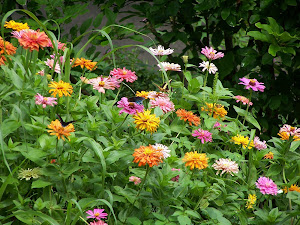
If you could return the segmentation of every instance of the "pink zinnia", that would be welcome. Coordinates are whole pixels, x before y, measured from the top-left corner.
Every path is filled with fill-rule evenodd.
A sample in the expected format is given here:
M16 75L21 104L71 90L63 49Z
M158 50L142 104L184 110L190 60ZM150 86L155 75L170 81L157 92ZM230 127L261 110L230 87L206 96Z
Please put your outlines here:
M104 209L94 209L93 211L91 210L87 210L89 211L85 212L91 216L87 216L87 218L94 218L98 220L105 219L106 219L108 214L107 213L103 213Z
M179 175L176 176L170 179L173 181L176 182L180 181L179 180ZM180 171L180 169L172 168L171 171Z
M195 130L192 135L192 136L196 137L201 140L202 144L204 144L206 142L212 142L212 133L209 132L209 131L201 129L200 127L199 129Z
M55 100L57 100L57 98L49 97L44 97L38 93L37 94L35 97L35 103L38 105L42 105L44 109L47 105L53 106L58 104L57 103Z
M101 74L101 76L96 78L90 79L89 80L89 84L93 85L93 89L95 89L99 91L97 92L105 93L105 89L109 89L113 90L120 87L119 82L115 77L103 77Z
M47 66L52 69L53 69L54 65L54 59L47 59L47 61L44 61ZM54 71L59 74L61 73L61 70L58 62L56 60L56 62L55 66Z
M169 99L169 97L167 93L162 92L150 91L148 94L148 98L151 99L161 98L165 98Z
M44 31L40 32L39 31L39 30L36 31L29 29L25 30L22 30L22 32L19 32L19 35L18 40L20 44L24 49L29 49L30 51L37 50L38 52L39 48L43 48L48 46L49 40L48 36L46 35Z
M130 178L129 176L129 181L132 182L134 182L135 185L137 185L141 183L141 179L140 178L135 176L131 176Z
M127 70L125 67L122 69L118 68L116 69L112 69L114 70L110 72L110 75L114 76L115 78L120 79L120 81L126 80L127 82L131 82L131 83L135 81L136 79L137 81L137 77L134 71L133 73L131 70Z
M259 137L256 136L253 141L254 145L255 148L259 150L262 150L267 148L266 141L260 141Z
M217 176L221 170L221 175L225 173L230 173L233 177L233 173L237 173L239 172L238 165L235 161L231 161L230 159L219 158L221 159L215 161L215 163L211 166L216 170L218 170L216 174Z
M205 55L209 60L213 60L224 57L224 53L218 52L211 47L209 48L206 46L204 49L203 47L201 53Z
M90 222L90 224L88 225L108 225L108 224L101 220L97 220L99 221Z
M151 108L160 107L164 113L171 112L169 111L173 111L175 110L173 102L170 101L169 98L157 98L153 100L150 100L150 102Z
M57 46L58 44L58 49L60 49L64 50L66 45L65 43L62 43L58 41ZM51 41L49 38L48 46L46 47L50 47L53 48L53 46Z
M263 85L264 83L259 82L255 79L250 79L243 77L245 78L239 78L240 81L243 81L237 84L241 84L246 86L246 89L250 89L250 88L254 91L259 91L264 92L265 86Z
M181 71L181 66L178 64L171 63L167 62L161 62L162 65L166 72L167 71ZM160 65L161 64L157 64L157 65L160 69L161 72L162 70L162 69Z
M42 70L37 73L38 74L42 76L46 75L45 74L44 70Z
M249 104L251 107L253 104L253 103L249 101L249 99L243 96L241 96L237 95L239 96L234 96L234 98L235 98L237 103L240 102L244 103L242 104L244 105Z
M277 195L278 191L277 186L270 178L264 177L260 177L255 184L256 184L256 187L259 188L261 193L265 195L266 194Z
M134 115L138 112L142 112L144 109L144 105L140 105L134 102L129 102L127 97L122 97L120 101L117 102L117 107L120 108L124 108L118 113L121 114L124 112L129 114Z
M285 124L284 123L283 127L280 128L279 133L285 132L289 134L291 136L295 136L293 135L300 136L300 128L289 126L291 125Z

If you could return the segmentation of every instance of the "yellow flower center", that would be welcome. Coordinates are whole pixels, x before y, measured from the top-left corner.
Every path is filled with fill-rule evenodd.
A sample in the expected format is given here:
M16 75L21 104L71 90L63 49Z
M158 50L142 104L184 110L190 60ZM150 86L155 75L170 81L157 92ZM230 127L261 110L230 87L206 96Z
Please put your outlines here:
M249 84L253 86L254 84L255 86L256 80L255 79L250 79Z
M100 81L99 84L99 86L103 87L105 84L105 82L104 81Z
M127 71L125 70L122 71L124 76L125 75L127 74Z
M97 217L101 214L97 212L97 213L94 214L95 217Z
M150 155L153 151L152 149L148 148L147 147L144 151L145 156L146 155Z

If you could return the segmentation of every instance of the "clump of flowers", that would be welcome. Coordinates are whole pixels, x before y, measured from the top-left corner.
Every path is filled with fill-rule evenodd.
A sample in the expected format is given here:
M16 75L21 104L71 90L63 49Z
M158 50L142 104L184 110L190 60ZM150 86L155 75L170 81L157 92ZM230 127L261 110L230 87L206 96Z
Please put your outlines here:
M31 178L38 179L41 174L40 168L34 168L32 169L28 168L27 170L21 169L20 170L18 174L18 177L20 180L25 179L27 181L31 179Z
M50 40L43 30L41 33L38 29L38 31L35 31L30 29L26 29L28 30L23 30L19 31L19 34L18 39L19 43L24 49L28 49L31 51L35 50L39 52L39 48L43 49L44 47L48 47L49 40Z
M255 148L259 150L262 150L267 148L266 141L260 141L259 137L255 137L253 141L254 145Z
M171 156L170 154L171 150L166 146L161 144L156 143L156 144L152 146L152 147L158 151L162 152L163 154L163 159L165 159Z
M265 195L266 194L277 195L278 191L277 185L271 179L267 177L260 177L255 184L256 184L256 187L259 188L261 193Z
M73 92L73 87L68 83L61 80L59 82L53 81L48 85L51 89L49 90L49 94L50 92L52 96L56 97L57 94L59 97L66 96L71 96L71 95Z
M141 179L138 177L134 176L130 176L129 179L130 182L134 182L134 185L137 185L141 183Z
M179 175L176 176L170 179L173 181L176 182L180 181L179 180ZM180 171L180 169L172 168L171 171Z
M120 110L119 114L122 114L124 112L129 114L134 115L138 112L142 112L144 110L144 106L136 103L134 102L129 102L127 97L122 97L120 101L117 102L117 106L118 108L122 108L122 110Z
M92 62L92 60L88 60L84 58L75 58L77 59L73 59L74 63L72 67L75 67L80 66L82 69L85 68L91 71L96 69L97 68L96 66L97 62Z
M281 127L278 134L281 138L283 140L289 140L290 136L292 136L294 141L299 141L300 139L300 128L289 126L291 125L286 124L284 125L282 126L284 127Z
M210 74L215 74L218 70L218 69L214 64L209 62L210 61L203 61L203 62L199 64L200 69L202 67L203 67L202 72L206 71L206 69L209 73Z
M185 162L185 166L187 167L189 166L191 171L192 170L195 168L199 169L200 170L208 167L208 156L207 158L206 153L199 153L195 151L193 152L187 152L182 160Z
M253 104L249 99L243 96L237 95L239 96L234 96L234 100L235 98L237 103L240 102L244 103L243 104L243 105L247 105L252 106Z
M295 184L292 184L289 188L285 187L284 186L283 192L286 193L289 191L295 191L300 193L300 187Z
M138 90L136 93L137 98L138 97L142 97L146 99L148 99L149 92L143 91L139 92Z
M169 98L158 98L150 100L150 106L151 104L150 108L153 108L158 107L165 113L170 112L175 110L175 107L173 102L171 102Z
M198 129L194 131L193 130L192 136L196 137L201 140L201 143L204 144L206 142L212 142L212 133L209 132L209 131L201 129L200 127L199 129Z
M224 57L224 53L220 52L218 52L211 47L209 48L206 46L204 49L203 47L201 53L206 56L209 60L214 60Z
M181 66L178 64L171 63L167 62L161 62L162 65L165 71L181 71ZM161 65L159 64L156 65L160 68L160 71L162 71Z
M94 218L98 220L105 219L106 219L108 214L106 213L104 213L104 209L100 209L96 208L96 209L86 211L87 215L88 214L90 215L86 217L89 218Z
M238 135L235 136L230 139L236 144L241 145L242 145L242 146L245 150L246 148L250 149L255 146L254 145L254 144L253 140L249 141L249 137L246 137L238 134Z
M134 163L139 163L138 166L145 166L146 164L153 168L154 165L158 165L162 162L163 154L161 151L158 151L151 145L147 146L140 146L140 148L136 149L135 150L133 154L134 158Z
M9 22L5 21L5 23L4 27L6 28L10 28L14 30L19 31L29 29L29 27L27 23L24 24L24 23L15 22L14 20L10 20Z
M140 112L133 116L134 120L135 119L134 123L136 124L136 128L140 130L146 130L151 132L152 133L156 131L159 125L160 121L159 117L155 117L157 116L155 114L151 114L151 111L149 110L145 110L147 111Z
M238 165L235 161L231 161L231 159L227 159L221 158L220 159L215 161L215 163L211 166L217 171L216 175L218 175L220 171L221 172L220 175L225 174L223 173L228 173L232 175L233 177L233 173L238 173L239 171Z
M245 78L240 78L238 79L242 82L238 83L246 86L245 87L246 89L250 89L250 88L254 91L259 91L264 92L265 87L264 84L264 83L259 82L255 79L250 79L243 77Z
M7 60L5 56L3 55L14 55L16 53L16 49L18 48L15 47L9 42L3 40L1 36L0 39L0 66L5 64L6 59Z
M99 91L97 92L105 93L105 89L109 89L113 90L120 87L119 83L121 82L114 77L103 77L101 74L101 76L96 78L90 79L89 80L89 84L90 84L94 87L92 88Z
M71 123L66 126L62 126L62 125L59 120L56 119L54 122L53 120L49 126L48 124L48 127L50 130L46 131L51 134L49 135L53 135L57 136L58 139L62 138L64 141L66 136L67 137L69 141L70 140L69 136L72 134L70 133L75 131L75 129L72 123Z
M274 157L274 153L270 151L269 153L268 151L268 153L264 155L264 159L273 159Z
M200 125L200 117L196 116L198 115L193 114L193 112L191 111L187 111L183 109L178 109L176 112L177 116L181 119L179 120L184 120L185 122L188 121L190 126L192 126L193 123L196 126Z
M227 114L228 113L225 109L223 105L218 104L214 103L215 104L209 103L205 103L206 105L207 106L201 107L201 111L205 111L208 112L209 115L212 115L213 113L213 118L219 118L223 119Z
M135 81L136 79L137 81L137 77L135 73L136 72L134 72L130 70L128 70L124 67L122 70L121 68L113 69L110 73L110 75L114 76L115 78L120 80L121 81L126 80L126 82L130 82L131 83Z
M47 105L53 106L58 104L57 103L55 100L57 100L57 98L49 97L44 97L38 93L37 94L35 97L35 103L38 105L42 105L44 109Z
M248 209L252 209L256 202L257 198L255 194L249 194L248 197L246 205L247 210Z
M149 50L155 55L163 56L164 55L169 55L173 53L174 51L174 49L168 48L169 49L164 49L164 47L160 45L158 45L157 49L151 48L150 46Z

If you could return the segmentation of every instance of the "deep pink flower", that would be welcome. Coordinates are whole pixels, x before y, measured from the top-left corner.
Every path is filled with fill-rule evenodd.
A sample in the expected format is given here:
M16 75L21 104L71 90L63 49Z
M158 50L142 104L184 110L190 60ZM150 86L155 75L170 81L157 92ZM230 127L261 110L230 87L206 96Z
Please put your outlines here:
M137 185L141 183L141 179L140 178L135 176L131 176L130 178L129 176L129 181L132 182L134 182L135 185Z
M58 104L57 103L55 100L57 100L57 98L49 97L44 97L38 93L37 94L35 97L35 103L38 105L42 105L44 109L47 105L53 106Z
M265 195L266 194L277 195L278 191L277 185L269 178L265 177L260 177L255 184L256 184L256 187L259 188L261 193Z
M201 53L205 55L208 59L213 60L224 57L224 53L218 52L211 47L209 48L206 46L204 49L203 47Z
M173 181L176 182L180 181L179 180L179 175L176 176L170 179ZM170 170L175 171L180 171L180 169L173 168Z
M205 142L212 142L212 133L209 132L209 131L201 129L200 127L199 129L195 130L192 134L192 136L196 137L201 140L201 141L203 145Z
M114 70L110 72L110 76L111 75L120 80L121 81L126 80L127 82L131 82L131 83L135 81L136 79L137 81L137 77L134 71L133 73L131 70L127 70L125 67L122 69L118 68L116 69L112 69Z
M259 150L262 150L267 148L266 141L260 141L259 137L255 137L253 141L254 145L255 148Z
M238 83L246 86L246 89L250 89L250 88L254 91L259 91L264 92L265 86L263 85L264 83L259 82L255 79L250 79L243 77L245 78L240 78L238 79L243 82Z
M108 225L108 224L101 220L97 220L99 221L90 222L90 224L88 225Z
M249 99L243 96L241 96L237 95L239 96L234 96L234 97L236 100L236 102L240 102L240 100L243 104L244 105L249 104L251 107L253 104L253 103L249 101Z
M95 89L99 91L97 92L105 93L105 89L109 89L113 90L120 87L119 83L121 82L114 77L103 77L101 74L101 76L96 78L90 79L89 80L89 84L93 85L93 89Z
M108 214L107 213L103 213L104 209L94 209L93 211L91 210L86 211L86 213L90 215L91 216L87 216L87 218L94 218L98 220L105 219L106 219Z
M119 114L122 114L124 112L132 115L136 115L137 112L142 112L144 109L144 105L140 105L134 102L129 102L127 97L122 97L120 101L117 102L117 106L118 108L122 108L124 109L120 110Z
M164 113L171 112L169 111L173 111L175 110L173 102L171 102L169 98L157 98L153 100L150 100L150 102L151 108L160 107Z

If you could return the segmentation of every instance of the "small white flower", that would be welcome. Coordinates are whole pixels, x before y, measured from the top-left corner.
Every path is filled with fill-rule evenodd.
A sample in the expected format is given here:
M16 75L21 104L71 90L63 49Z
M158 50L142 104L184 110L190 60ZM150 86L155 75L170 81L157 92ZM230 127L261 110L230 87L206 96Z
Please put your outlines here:
M283 193L283 190L279 189L277 193L279 194Z
M153 148L157 150L162 152L163 154L163 159L165 159L171 156L170 154L171 150L169 150L167 146L161 144L155 143L157 144L153 145Z
M164 47L160 45L159 45L157 49L154 49L150 47L149 50L155 55L163 56L164 55L169 55L173 53L174 51L174 49L169 49L171 48L165 49L164 48Z
M166 71L170 70L171 71L181 71L181 66L178 64L171 63L167 62L161 62L162 65L165 70ZM161 64L157 64L157 65L160 69L161 72L162 70L162 69L160 65Z
M205 72L203 71L208 70L209 73L211 74L211 73L215 74L218 70L218 69L214 64L209 62L210 61L204 61L198 65L200 66L198 67L203 67L202 72Z

